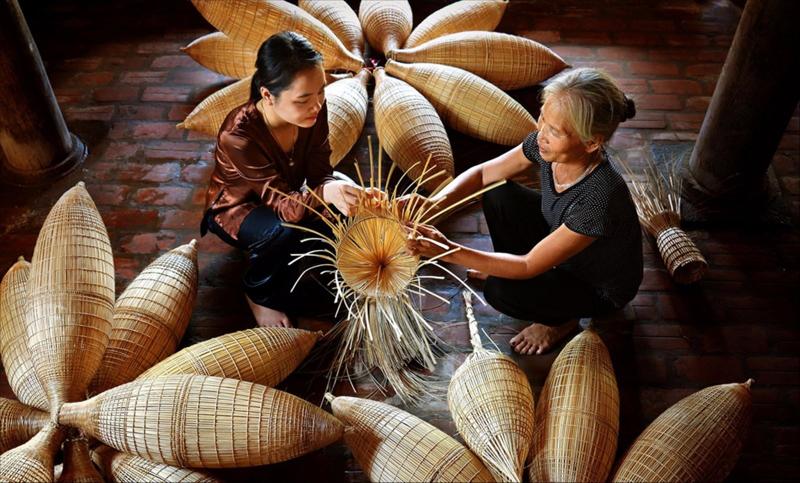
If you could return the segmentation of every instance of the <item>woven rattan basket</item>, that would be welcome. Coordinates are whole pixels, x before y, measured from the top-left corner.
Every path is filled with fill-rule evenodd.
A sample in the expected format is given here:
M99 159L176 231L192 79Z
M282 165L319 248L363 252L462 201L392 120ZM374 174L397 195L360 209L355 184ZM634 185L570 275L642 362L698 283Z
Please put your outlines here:
M40 482L53 480L54 457L59 450L66 433L66 429L49 421L42 430L26 443L0 455L0 481L7 482Z
M61 475L55 480L61 482L88 483L102 483L104 480L101 474L93 464L87 440L76 431L72 430L72 434L64 441L63 448L63 456L64 460Z
M324 57L324 69L342 69L358 72L363 65L362 59L350 52L327 26L300 8L286 1L267 1L229 0L222 2L215 0L192 0L193 4L206 20L218 29L237 41L244 47L257 50L263 42L273 34L283 31L293 31L305 36Z
M460 132L479 139L508 146L520 145L527 135L536 129L536 123L531 114L520 104L500 89L470 72L458 68L437 64L420 63L416 64L405 64L389 60L385 68L387 73L406 82L416 89L429 100L445 124Z
M271 327L249 329L224 335L204 341L184 349L164 360L139 376L140 381L166 375L191 374L234 378L273 387L279 383L292 372L307 356L321 334L300 329Z
M500 22L505 12L508 0L462 0L453 3L436 11L419 23L411 33L405 43L404 48L411 48L445 35L466 31L493 31Z
M29 303L26 313L26 327L31 358L35 371L48 396L50 410L55 414L63 402L83 399L88 385L100 364L108 342L112 319L115 290L113 255L106 229L93 201L81 182L61 196L49 213L42 227L34 249L28 286Z
M29 440L44 427L51 418L48 414L26 406L16 401L0 397L0 454Z
M365 68L354 78L341 80L330 85L325 89L328 108L329 139L332 152L330 156L331 165L335 167L350 151L360 137L365 123L369 101L366 85L371 74Z
M376 83L373 99L375 123L381 144L393 161L405 171L411 179L420 181L426 161L431 174L442 170L444 174L421 184L426 190L433 191L441 184L450 182L454 175L454 164L452 151L446 131L434 107L415 89L401 80L389 77L381 67L374 71Z
M228 114L235 108L249 101L251 77L247 77L231 84L207 97L196 106L183 122L177 124L176 128L189 129L201 132L210 136L216 137L223 122Z
M32 364L29 350L27 344L27 335L25 323L25 307L27 300L27 287L30 271L30 263L21 258L9 269L0 283L0 353L2 357L2 364L11 388L19 400L28 405L44 410L49 409L46 393L39 381Z
M169 483L177 482L190 483L214 483L222 480L203 470L180 468L150 461L139 456L122 453L104 445L100 445L92 451L92 459L108 481L123 483L158 482Z
M433 63L449 65L469 71L505 90L516 89L535 85L549 78L568 66L563 59L550 49L539 43L529 39L501 33L489 32L461 32L440 37L413 48L397 50L387 55L394 60L407 63Z
M177 375L132 382L109 390L83 402L64 404L59 415L59 422L82 430L85 434L119 450L173 466L215 468L254 466L285 461L325 446L339 439L343 429L341 423L325 411L293 395L264 386L240 380L206 376Z
M671 227L660 232L656 237L656 243L665 265L673 279L679 283L688 284L700 280L706 272L708 265L704 257L690 237L681 229L677 227Z
M345 441L371 482L396 482L400 481L417 482L462 482L493 481L491 474L476 456L455 440L430 424L411 414L384 403L360 398L330 396L333 412L347 427L344 434Z
M361 57L365 50L364 38L360 22L356 14L345 0L299 0L298 6L325 24L355 56Z
M723 481L734 467L743 446L752 419L752 400L750 388L752 379L743 384L726 384L709 387L686 397L669 408L648 426L627 451L613 477L614 481L632 481L643 482L658 481L691 482Z
M255 70L256 53L257 49L243 45L242 42L232 39L222 32L214 32L209 34L199 37L181 50L201 65L211 70L221 74L239 79L252 75Z
M171 250L154 261L135 278L120 296L115 305L113 321L109 344L100 367L89 387L89 393L93 395L115 386L131 381L154 364L173 354L187 327L197 294L198 276L196 241L191 242Z
M531 481L605 481L613 465L617 444L619 421L619 395L615 376L608 351L599 336L591 329L582 332L567 344L552 365L536 407L536 423L531 451L532 461L528 474Z
M378 52L385 53L400 48L405 42L412 30L413 22L413 13L408 0L360 0L358 15L368 42Z

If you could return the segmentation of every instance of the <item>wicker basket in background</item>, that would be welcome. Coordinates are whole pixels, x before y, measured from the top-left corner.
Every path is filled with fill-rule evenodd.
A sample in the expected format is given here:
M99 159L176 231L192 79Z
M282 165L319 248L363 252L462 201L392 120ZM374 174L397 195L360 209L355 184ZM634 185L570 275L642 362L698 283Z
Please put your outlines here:
M71 430L69 435L63 444L63 465L60 476L54 480L62 482L85 483L102 483L104 479L92 462L91 456L87 440L76 430Z
M215 72L238 79L244 78L253 74L255 70L256 56L257 50L229 37L222 32L214 32L197 38L181 50L202 66Z
M450 34L466 31L494 31L502 19L508 4L508 0L486 0L482 1L466 0L461 0L446 6L432 13L415 27L404 44L403 48L412 48L439 37Z
M673 279L679 283L688 284L701 280L709 266L694 241L679 227L670 227L659 232L656 236L656 243L665 265Z
M123 483L157 482L166 483L178 482L189 483L214 483L223 481L212 474L206 471L196 469L180 468L150 461L139 456L119 452L114 449L104 445L100 445L92 451L92 459L108 481Z
M349 153L361 135L366 119L369 102L367 83L371 75L368 70L364 69L354 78L341 80L327 86L325 90L328 109L329 141L331 149L330 164L334 167Z
M371 47L378 52L386 53L402 47L411 33L413 25L413 13L408 0L360 0L358 15L362 28Z
M361 24L358 17L345 0L299 0L298 6L325 24L355 56L362 57L365 51L365 42Z
M8 450L26 442L39 432L47 423L51 417L46 413L27 406L17 401L0 397L0 455Z
M0 481L9 482L34 482L53 481L54 459L59 450L66 435L66 429L49 421L32 439L25 443L0 455Z

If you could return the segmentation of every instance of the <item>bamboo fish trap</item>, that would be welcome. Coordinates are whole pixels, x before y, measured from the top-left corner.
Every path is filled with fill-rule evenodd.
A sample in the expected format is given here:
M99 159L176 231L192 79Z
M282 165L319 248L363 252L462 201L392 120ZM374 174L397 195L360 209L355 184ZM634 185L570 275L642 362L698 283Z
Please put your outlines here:
M85 401L63 404L59 416L59 422L82 430L85 434L121 451L173 466L203 468L220 468L264 465L284 461L323 447L339 439L343 429L341 423L323 410L293 395L264 386L243 381L209 376L176 375L132 382L109 390Z
M306 37L310 42L323 56L325 69L342 69L358 72L363 65L362 59L347 50L343 44L327 26L302 9L286 1L250 0L230 0L223 2L215 0L192 0L193 5L210 24L240 43L245 48L257 50L263 42L273 34L283 31L294 31Z
M527 377L514 361L505 355L484 349L481 343L477 322L474 318L470 292L464 292L465 303L473 351L452 376L447 395L449 409L456 427L469 447L483 462L497 481L522 481L525 462L530 448L534 425L534 397Z
M331 29L336 36L356 57L362 57L365 50L364 37L361 25L357 15L344 0L299 0L298 6L309 13Z
M138 379L142 380L169 375L192 374L233 378L274 387L294 371L309 353L320 336L320 333L290 328L271 327L249 329L224 335L204 341L181 350L141 374Z
M108 481L123 483L156 482L169 483L177 482L190 483L214 483L223 481L207 472L201 470L175 467L160 463L156 463L138 456L119 452L105 445L101 445L92 452L92 460L102 472Z
M0 455L0 481L21 482L40 482L53 481L54 457L59 450L66 433L66 429L49 421L44 428L26 443Z
M197 295L198 275L196 241L192 240L189 244L179 246L156 259L136 277L119 297L115 306L110 340L101 365L89 387L89 394L96 394L110 388L133 380L148 368L172 354L186 331Z
M369 44L380 53L386 53L402 47L412 30L413 22L413 13L408 0L361 0L358 15Z
M207 97L196 106L183 122L177 124L176 128L193 130L216 137L222 124L229 113L235 108L249 101L251 77L247 77L231 84Z
M229 37L222 32L213 32L196 39L181 50L202 66L221 74L239 79L247 77L254 73L256 60L257 48L249 47L238 41Z
M111 329L115 291L113 254L106 229L94 203L81 181L61 197L50 211L42 227L34 250L28 284L29 305L26 314L28 344L34 368L48 396L50 410L55 418L61 403L83 399L87 388L103 357Z
M21 258L9 269L0 283L0 355L2 355L2 364L12 390L19 400L28 405L45 411L49 409L47 396L36 374L32 364L30 352L27 343L27 335L25 323L25 307L27 300L27 289L30 270L30 263Z
M420 482L478 482L493 481L491 474L476 456L454 439L430 424L411 414L384 403L365 399L350 397L337 397L327 394L335 416L347 426L343 438L371 482L415 481Z
M752 417L751 387L753 379L741 384L726 384L709 387L686 397L669 408L647 427L627 451L613 477L613 481L633 481L637 482L654 481L690 482L723 481L734 467L745 441Z
M485 141L510 146L519 145L531 131L536 130L536 123L531 114L520 104L500 89L470 72L458 68L437 64L418 63L412 64L405 64L389 60L386 64L385 69L387 73L406 82L417 90L429 100L445 124L460 132Z
M531 481L605 481L613 465L617 444L619 421L619 395L616 380L608 351L600 338L593 330L589 329L576 336L564 348L551 367L536 408L536 423L531 450L532 460L528 475Z
M326 87L326 93L328 108L329 139L331 150L330 160L331 166L335 167L350 151L358 140L365 124L369 102L366 85L370 76L369 70L363 69L356 77L339 81Z
M16 401L4 398L0 398L0 455L8 450L26 442L39 432L47 423L50 418L48 414L22 404Z
M420 45L428 41L446 35L466 31L494 31L504 15L509 0L461 0L441 8L423 20L410 34L403 47L407 49Z
M393 60L406 63L434 63L448 65L466 70L505 90L516 89L535 85L551 77L568 66L565 61L550 49L535 41L507 34L491 32L461 32L440 37L409 49L399 49L386 55Z
M55 480L61 482L88 483L101 483L105 480L95 467L92 461L87 440L77 432L73 430L71 435L66 439L63 445L64 461L61 475Z
M382 145L393 161L401 167L412 180L419 181L420 185L431 192L453 180L454 172L454 163L452 151L448 137L441 120L430 102L412 87L403 81L387 76L383 68L378 68L373 73L377 82L373 96L375 124ZM433 172L443 171L446 176L428 180L422 179L422 166L419 161L428 159Z

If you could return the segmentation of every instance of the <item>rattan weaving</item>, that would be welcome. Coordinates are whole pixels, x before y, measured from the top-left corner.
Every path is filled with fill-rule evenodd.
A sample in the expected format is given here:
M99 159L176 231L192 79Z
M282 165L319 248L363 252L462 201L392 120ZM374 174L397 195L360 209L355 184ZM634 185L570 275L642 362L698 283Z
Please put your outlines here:
M63 465L60 476L54 480L62 482L87 483L102 483L104 479L93 463L87 441L79 432L72 430L71 433L64 442L63 447Z
M17 401L12 400L0 397L0 454L8 450L28 441L44 427L50 419L50 416L46 413L27 406Z
M411 48L445 35L466 31L493 31L500 22L505 12L508 0L461 0L446 6L436 11L427 17L414 28L405 43L404 48Z
M210 95L200 102L184 120L175 127L182 129L189 129L201 132L210 136L216 137L223 122L228 114L235 108L249 101L251 77L247 77L231 84Z
M0 481L7 482L34 482L53 481L54 457L59 450L66 433L66 429L49 421L44 428L26 443L0 455Z
M247 77L254 74L257 50L229 37L222 32L213 32L196 39L181 50L201 65L215 72L231 77L239 79Z
M180 468L150 461L139 456L119 452L114 449L104 445L100 445L92 451L92 459L108 481L123 483L159 482L168 483L180 482L185 483L215 483L223 480L206 471L197 469Z
M355 13L345 0L299 0L298 6L325 24L355 56L361 57L365 50L365 43L360 21Z
M334 167L347 155L358 140L365 124L369 100L366 86L370 76L369 70L363 69L355 78L341 80L327 86L325 90L328 108L329 141L331 149L330 162Z
M677 227L671 227L659 232L656 237L656 243L665 265L671 275L678 283L687 284L700 280L704 275L708 267L706 260L696 245L682 229Z
M413 22L413 13L408 0L360 0L358 16L367 39L372 48L381 53L386 53L402 47L412 30Z

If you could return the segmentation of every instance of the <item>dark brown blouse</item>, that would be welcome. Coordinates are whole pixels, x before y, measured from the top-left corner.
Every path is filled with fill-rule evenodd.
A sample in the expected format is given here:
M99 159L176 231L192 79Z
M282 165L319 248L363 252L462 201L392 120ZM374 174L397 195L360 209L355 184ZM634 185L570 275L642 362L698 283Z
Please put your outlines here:
M327 106L323 105L316 123L311 128L300 128L291 160L273 137L254 102L249 102L229 112L219 131L215 153L215 166L206 195L206 210L211 209L216 222L232 237L236 240L241 222L256 207L263 205L270 206L283 221L296 222L305 217L306 209L302 203L315 207L320 204L308 190L313 190L322 199L322 185L334 179L329 159L331 151L328 140ZM276 188L290 196L284 197L267 188Z

